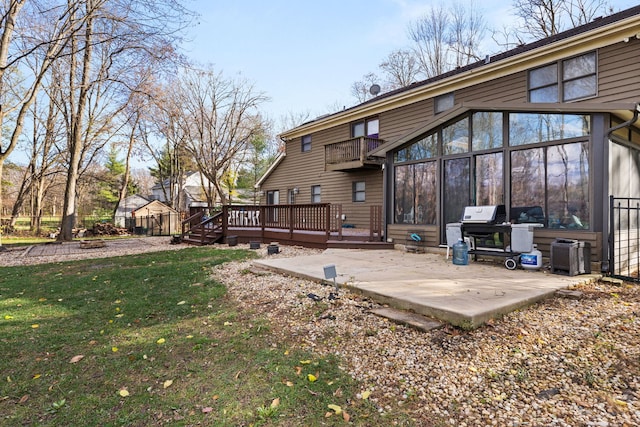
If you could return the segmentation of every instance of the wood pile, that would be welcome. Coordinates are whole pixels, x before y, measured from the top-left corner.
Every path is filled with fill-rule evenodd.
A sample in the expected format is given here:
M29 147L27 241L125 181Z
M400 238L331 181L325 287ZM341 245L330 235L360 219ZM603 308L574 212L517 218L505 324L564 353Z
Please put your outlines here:
M105 235L112 236L119 236L128 235L129 231L125 228L117 227L110 223L95 223L91 231L92 235L97 236L101 236Z

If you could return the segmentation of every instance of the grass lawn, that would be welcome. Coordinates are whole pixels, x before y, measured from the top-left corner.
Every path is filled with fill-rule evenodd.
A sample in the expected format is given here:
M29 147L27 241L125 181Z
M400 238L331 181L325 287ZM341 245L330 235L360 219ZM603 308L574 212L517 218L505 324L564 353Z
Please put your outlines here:
M352 425L389 425L393 420L380 416L373 405L366 400L356 398L357 385L338 368L338 361L297 352L294 344L270 340L270 325L263 320L238 311L233 301L225 299L225 288L210 278L211 266L252 256L250 251L190 248L185 250L24 267L0 267L0 425L129 425L288 425L295 426L346 425L348 419Z

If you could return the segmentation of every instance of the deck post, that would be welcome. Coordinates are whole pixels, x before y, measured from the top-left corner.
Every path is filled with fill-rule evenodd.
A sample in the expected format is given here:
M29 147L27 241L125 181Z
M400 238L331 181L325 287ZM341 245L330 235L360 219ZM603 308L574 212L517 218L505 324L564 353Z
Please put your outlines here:
M288 216L290 217L288 218L289 224L289 239L293 240L294 230L294 205L289 205Z

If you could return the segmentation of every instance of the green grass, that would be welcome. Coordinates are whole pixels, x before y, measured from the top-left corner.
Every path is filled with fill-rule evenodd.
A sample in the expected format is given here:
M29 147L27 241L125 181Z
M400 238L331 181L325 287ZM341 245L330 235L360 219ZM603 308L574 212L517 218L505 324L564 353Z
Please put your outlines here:
M293 350L293 343L277 342L270 337L271 324L240 311L225 295L225 287L210 278L211 267L221 263L251 257L250 251L191 248L183 250L133 256L0 269L0 425L78 425L89 426L206 425L225 426L248 425L346 425L345 420L328 409L329 404L338 405L349 413L353 425L390 425L392 416L383 418L367 400L356 399L357 385L338 368L339 361ZM317 381L309 382L308 374L316 375Z

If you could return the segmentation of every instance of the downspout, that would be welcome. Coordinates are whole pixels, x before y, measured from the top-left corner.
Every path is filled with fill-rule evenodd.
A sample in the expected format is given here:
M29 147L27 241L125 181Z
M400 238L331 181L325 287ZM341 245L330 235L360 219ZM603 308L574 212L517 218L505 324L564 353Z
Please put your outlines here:
M612 195L608 195L605 201L605 212L607 212L607 216L603 220L604 226L607 230L607 247L608 253L607 258L602 260L601 272L602 271L611 275L613 272L613 266L610 261L614 250L613 245L612 236L613 220L610 216L611 212L611 205ZM637 121L640 114L640 103L636 103L632 118L620 124L607 129L605 133L607 138L605 142L608 146L611 139L611 135L618 130L632 125ZM609 182L609 177L607 172L607 182Z

